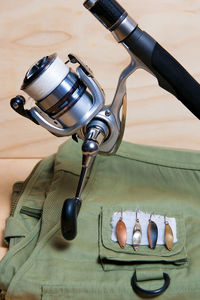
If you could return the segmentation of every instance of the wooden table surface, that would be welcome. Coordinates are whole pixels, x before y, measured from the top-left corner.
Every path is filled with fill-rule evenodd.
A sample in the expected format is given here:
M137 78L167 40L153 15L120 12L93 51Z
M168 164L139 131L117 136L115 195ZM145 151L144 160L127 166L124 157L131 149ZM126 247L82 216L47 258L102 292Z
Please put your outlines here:
M62 59L66 60L68 52L74 53L81 57L83 61L87 63L94 72L96 77L103 87L107 96L107 103L111 102L115 89L119 73L129 61L129 57L124 48L116 43L111 35L82 5L82 1L76 0L31 0L9 0L1 2L0 19L0 39L1 43L0 54L0 92L0 141L0 202L1 206L0 215L0 258L7 252L2 239L5 220L9 214L12 185L15 181L24 180L38 160L56 151L59 145L64 142L66 138L57 138L41 128L13 112L9 105L9 100L20 93L20 87L26 72L30 65L42 57L57 52ZM126 128L124 139L134 143L200 150L200 123L184 106L171 95L159 88L154 77L144 71L138 70L128 81L128 112ZM167 0L163 1L157 0L148 1L144 0L121 0L120 2L134 19L138 22L141 28L150 34L185 66L188 71L194 76L196 80L200 81L200 66L199 61L200 39L200 0Z

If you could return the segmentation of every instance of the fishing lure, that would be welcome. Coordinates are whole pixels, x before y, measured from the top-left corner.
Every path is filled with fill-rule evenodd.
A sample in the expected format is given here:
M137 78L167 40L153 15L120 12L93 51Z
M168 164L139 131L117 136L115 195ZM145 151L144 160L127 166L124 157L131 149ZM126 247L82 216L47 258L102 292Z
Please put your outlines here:
M123 248L126 246L127 235L127 231L126 226L122 219L123 219L123 214L121 210L121 216L118 222L117 223L116 228L116 232L117 240L119 244L120 247Z
M170 226L168 221L166 220L166 216L164 216L165 230L165 245L168 250L171 251L173 247L173 240L174 242L173 232Z
M138 216L138 212L136 209L136 221L133 231L133 248L136 252L138 250L141 243L142 235L142 231L141 226L139 222Z
M151 213L150 217L147 231L148 235L149 246L151 249L155 249L157 241L158 235L158 229L156 223L151 220L152 216L152 215Z

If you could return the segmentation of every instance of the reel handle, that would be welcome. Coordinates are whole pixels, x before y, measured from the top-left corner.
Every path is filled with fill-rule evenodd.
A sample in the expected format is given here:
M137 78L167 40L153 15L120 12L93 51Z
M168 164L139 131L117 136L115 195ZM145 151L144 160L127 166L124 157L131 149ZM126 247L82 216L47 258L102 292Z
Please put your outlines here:
M72 240L76 237L77 233L77 219L81 206L81 195L85 185L88 172L90 170L93 163L99 151L99 146L103 143L104 139L108 136L108 129L105 124L97 120L97 122L93 121L88 125L88 129L87 133L86 138L82 146L82 166L76 191L75 197L73 198L66 199L63 206L61 218L61 230L63 237L67 240Z

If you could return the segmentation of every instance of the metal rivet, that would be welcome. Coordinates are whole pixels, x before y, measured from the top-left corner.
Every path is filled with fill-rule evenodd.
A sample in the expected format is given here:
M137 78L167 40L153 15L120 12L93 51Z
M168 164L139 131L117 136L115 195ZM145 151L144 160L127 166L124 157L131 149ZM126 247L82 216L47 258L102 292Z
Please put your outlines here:
M112 113L108 110L106 110L105 113L106 116L110 116L111 114Z
M16 109L19 107L18 103L14 102L16 103L13 103L13 108Z

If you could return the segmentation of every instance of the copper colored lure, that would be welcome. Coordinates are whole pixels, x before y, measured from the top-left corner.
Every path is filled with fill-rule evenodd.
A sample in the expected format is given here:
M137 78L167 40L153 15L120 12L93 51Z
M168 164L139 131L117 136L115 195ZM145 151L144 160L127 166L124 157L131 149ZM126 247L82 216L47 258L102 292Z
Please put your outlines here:
M158 229L156 223L151 220L151 216L150 216L148 228L147 230L148 234L149 247L152 249L155 249L157 241L158 235Z
M173 246L173 241L174 239L172 230L169 224L166 220L166 216L164 219L165 227L165 242L166 248L170 251L172 250Z
M136 252L138 250L141 243L142 235L142 231L141 226L139 222L139 219L137 217L137 210L136 212L136 221L133 231L133 248Z
M122 211L121 213L121 217L119 221L117 223L116 228L116 232L117 240L121 248L124 248L126 246L127 234L126 226L124 222L122 220Z

